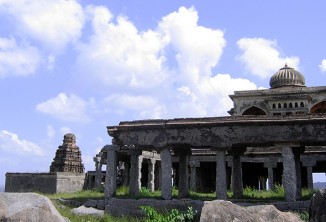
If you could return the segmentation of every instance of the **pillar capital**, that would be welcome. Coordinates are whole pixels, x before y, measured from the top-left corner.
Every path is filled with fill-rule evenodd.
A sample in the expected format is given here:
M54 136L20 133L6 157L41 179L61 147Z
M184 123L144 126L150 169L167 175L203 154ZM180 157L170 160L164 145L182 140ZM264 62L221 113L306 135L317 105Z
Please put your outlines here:
M200 167L200 161L196 160L190 160L189 162L189 166L192 168L193 167Z
M271 162L264 162L264 167L267 168L276 168L277 166L277 162L273 162L275 161Z

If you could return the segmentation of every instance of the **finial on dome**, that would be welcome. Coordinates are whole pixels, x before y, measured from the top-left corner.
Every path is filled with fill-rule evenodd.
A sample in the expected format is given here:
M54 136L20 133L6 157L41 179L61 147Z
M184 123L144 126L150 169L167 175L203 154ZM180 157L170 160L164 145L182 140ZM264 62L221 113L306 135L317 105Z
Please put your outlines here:
M286 62L284 67L287 68L288 68L288 66Z

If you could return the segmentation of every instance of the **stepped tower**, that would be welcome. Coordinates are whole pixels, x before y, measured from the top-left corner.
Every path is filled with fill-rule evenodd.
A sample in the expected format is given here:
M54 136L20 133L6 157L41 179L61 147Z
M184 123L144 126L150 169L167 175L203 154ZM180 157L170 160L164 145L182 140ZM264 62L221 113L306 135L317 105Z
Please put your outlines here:
M62 145L57 148L56 154L50 167L50 172L66 172L79 173L83 173L84 171L84 166L82 162L81 155L79 148L76 144L76 137L73 133L69 133L64 135L64 139Z

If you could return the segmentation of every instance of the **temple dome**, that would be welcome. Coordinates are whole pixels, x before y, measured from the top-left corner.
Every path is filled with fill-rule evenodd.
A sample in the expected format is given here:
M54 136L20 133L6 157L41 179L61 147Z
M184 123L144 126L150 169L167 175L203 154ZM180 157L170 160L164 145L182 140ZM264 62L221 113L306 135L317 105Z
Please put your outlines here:
M305 79L303 75L299 72L290 67L286 64L284 64L286 65L282 68L271 77L270 82L270 87L272 88L276 88L286 86L305 86Z

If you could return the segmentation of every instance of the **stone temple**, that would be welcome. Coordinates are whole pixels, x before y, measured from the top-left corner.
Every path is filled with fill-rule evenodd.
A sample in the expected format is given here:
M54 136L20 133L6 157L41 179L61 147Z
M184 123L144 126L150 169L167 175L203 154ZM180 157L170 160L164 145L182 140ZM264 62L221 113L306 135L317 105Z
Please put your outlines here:
M84 166L82 162L81 153L80 149L76 144L76 139L75 134L69 133L64 135L63 144L59 146L56 152L52 163L50 167L50 172L44 173L6 173L5 192L30 192L53 193L70 193L80 191L84 188L85 180Z
M233 100L234 106L229 112L230 116L205 118L188 118L145 120L122 122L117 125L107 127L108 134L112 137L112 145L106 145L94 159L96 166L96 172L89 172L88 183L96 186L105 181L105 192L108 199L116 195L117 178L122 177L121 184L128 185L130 194L137 194L141 187L161 190L163 199L168 200L172 199L172 186L178 186L180 198L189 196L189 189L200 192L216 192L216 199L227 199L227 189L233 190L233 198L241 198L243 194L243 188L249 186L258 189L271 189L277 184L285 186L285 200L289 202L300 200L302 187L312 188L313 184L312 172L326 172L326 86L310 87L305 86L305 77L299 72L286 65L271 77L269 89L241 91L236 91L229 97ZM106 165L106 170L102 172L102 165Z
M84 173L84 166L82 162L81 155L79 148L76 144L76 138L74 134L70 133L64 135L64 138L63 143L60 147L59 145L52 163L50 167L50 172L67 172L80 173Z

